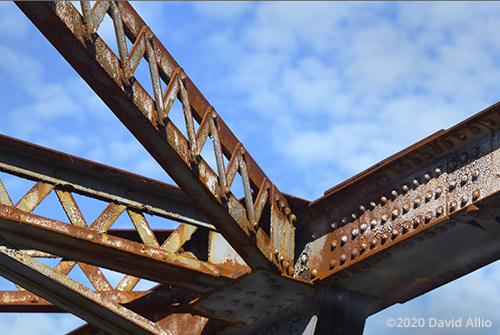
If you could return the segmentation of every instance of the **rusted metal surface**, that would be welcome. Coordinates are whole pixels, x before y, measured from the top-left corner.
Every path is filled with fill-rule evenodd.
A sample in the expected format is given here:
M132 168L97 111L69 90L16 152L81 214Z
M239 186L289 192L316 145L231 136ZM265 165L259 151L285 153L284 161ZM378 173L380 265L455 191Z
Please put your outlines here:
M284 262L293 263L294 238L293 215L286 199L269 180L214 110L142 20L127 2L119 2L110 12L117 30L117 41L122 59L118 59L98 35L99 22L106 5L96 4L93 10L85 10L86 16L85 21L70 2L39 3L31 4L21 2L17 4L88 83L174 180L239 254L249 265L287 272ZM135 64L144 54L150 63L156 102L133 77ZM168 117L169 107L177 95L182 105L188 139L183 135ZM213 141L217 164L216 174L199 154L209 135ZM230 191L236 173L240 173L245 193L244 202L238 201ZM129 54L123 42L121 28L134 45ZM162 92L161 83L167 88L161 98L157 92ZM222 154L229 162L227 167L223 166ZM89 31L98 31L89 37ZM273 253L277 248L279 256Z
M325 192L325 196L312 203L280 193L140 17L127 2L96 2L92 9L87 1L81 3L83 18L70 2L18 3L19 7L71 64L188 196L184 197L177 188L74 157L69 156L0 136L0 170L36 181L35 186L14 205L0 180L0 233L7 242L1 250L0 274L43 297L37 297L19 287L19 292L4 292L4 301L12 301L11 308L44 309L57 312L57 307L85 317L91 322L71 334L98 334L111 328L114 332L192 334L327 334L334 331L345 334L361 334L365 317L393 304L411 299L500 258L500 230L498 226L500 195L500 105L493 106L447 131L443 130ZM55 192L71 224L31 214L50 192ZM107 206L93 223L86 222L71 193L77 193L107 201ZM105 15L111 15L120 57L116 56L99 36L99 27ZM144 214L149 213L182 222L174 231L163 232L152 230ZM83 289L67 279L67 274L78 264L96 290ZM141 61L148 61L153 91L148 93L134 75ZM113 289L98 267L104 267L125 273L121 282ZM135 294L132 290L142 278L165 283L149 291ZM32 260L29 255L65 258L52 270ZM120 216L128 216L135 230L118 232L111 227ZM63 299L76 294L95 307L84 311ZM170 113L176 98L181 105L184 123L173 125ZM215 165L212 169L200 152L211 140ZM237 200L230 188L240 178L243 197ZM107 317L91 316L102 307ZM120 328L119 319L129 323ZM133 46L128 51L127 38Z
M165 330L149 320L127 309L115 302L102 296L78 283L66 277L62 276L56 271L24 254L20 251L4 244L0 248L0 273L6 278L26 288L40 296L51 301L57 305L90 322L102 329L112 334L157 334L172 335L171 331Z
M499 258L498 248L489 236L468 226L457 219L464 211L488 198L495 203L499 189L499 153L500 105L497 104L447 131L443 131L392 157L331 190L298 215L298 229L309 237L309 241L302 242L303 248L295 266L296 276L330 285L339 285L381 298L381 302L371 310L372 313L391 304L408 300ZM391 278L381 277L382 269L399 269ZM472 235L481 242L479 246L468 242ZM403 266L404 262L416 262L415 258L421 260L408 268ZM425 253L424 247L433 251L432 256ZM443 265L434 266L440 259ZM428 278L423 285L421 277ZM443 238L435 238L436 234Z

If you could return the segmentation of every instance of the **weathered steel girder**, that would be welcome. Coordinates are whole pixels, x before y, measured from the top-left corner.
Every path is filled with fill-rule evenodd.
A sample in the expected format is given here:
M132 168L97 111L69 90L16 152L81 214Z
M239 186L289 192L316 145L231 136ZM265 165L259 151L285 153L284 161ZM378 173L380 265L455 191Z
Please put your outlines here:
M125 2L81 3L83 17L70 2L18 2L18 6L69 62L180 187L179 188L0 135L0 171L37 182L15 205L0 181L0 274L18 285L19 291L0 293L0 311L68 311L90 322L71 334L129 333L166 334L361 334L365 317L393 304L406 301L500 258L499 200L500 156L500 105L493 106L447 131L439 132L326 192L325 196L311 203L280 193L131 6ZM77 193L109 203L93 223L88 226L73 195ZM68 223L37 215L32 211L50 194L55 194L68 218ZM115 55L97 33L105 14L113 19L119 54ZM148 62L153 90L150 95L133 75L142 59ZM175 231L151 229L146 214L181 222ZM185 124L175 126L168 115L176 98L181 103ZM121 282L113 289L100 269L108 268L125 274ZM94 287L85 287L67 276L77 264ZM161 284L144 292L132 291L142 277ZM212 142L215 166L211 167L200 153L207 142ZM131 230L112 229L117 219L127 213ZM230 190L239 175L245 196L238 200ZM33 257L61 257L61 261L52 269ZM134 44L129 52L125 39Z

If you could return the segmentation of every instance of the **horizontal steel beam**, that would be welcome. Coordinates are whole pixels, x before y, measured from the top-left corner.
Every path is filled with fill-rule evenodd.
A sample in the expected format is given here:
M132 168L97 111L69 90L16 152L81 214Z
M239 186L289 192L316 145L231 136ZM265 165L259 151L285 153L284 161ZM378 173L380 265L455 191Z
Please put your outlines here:
M91 229L68 224L31 214L8 206L0 205L0 232L7 240L18 248L36 249L61 256L69 260L76 260L154 281L169 284L198 292L205 292L222 285L246 272L246 267L229 268L197 260L184 255L130 241Z
M0 171L16 175L29 179L63 187L74 192L107 201L112 201L124 204L130 207L174 220L214 229L205 217L191 202L179 188L147 178L94 162L5 136L0 135Z

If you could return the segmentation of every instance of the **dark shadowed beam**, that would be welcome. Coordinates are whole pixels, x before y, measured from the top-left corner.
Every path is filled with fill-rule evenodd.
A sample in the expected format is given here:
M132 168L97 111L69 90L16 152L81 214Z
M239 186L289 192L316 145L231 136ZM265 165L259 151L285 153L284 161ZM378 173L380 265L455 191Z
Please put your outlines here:
M24 178L56 185L78 193L103 200L121 203L130 207L174 220L214 229L205 217L191 202L180 189L174 186L94 162L5 136L0 135L0 171L16 175Z

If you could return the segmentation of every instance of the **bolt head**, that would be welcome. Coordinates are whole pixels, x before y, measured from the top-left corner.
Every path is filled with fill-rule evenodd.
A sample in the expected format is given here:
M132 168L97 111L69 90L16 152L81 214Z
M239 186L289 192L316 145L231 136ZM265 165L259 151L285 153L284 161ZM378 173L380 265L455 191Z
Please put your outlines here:
M344 234L341 238L341 242L344 243L348 242L347 241L347 236L345 235Z

